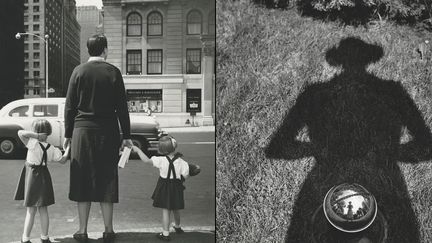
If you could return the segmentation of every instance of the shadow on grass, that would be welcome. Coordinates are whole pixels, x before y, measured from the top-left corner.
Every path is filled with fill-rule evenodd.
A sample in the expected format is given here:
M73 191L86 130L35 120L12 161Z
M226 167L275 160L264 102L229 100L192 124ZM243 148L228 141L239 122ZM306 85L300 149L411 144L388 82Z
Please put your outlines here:
M183 234L170 234L171 238L170 242L187 243L215 242L215 236L214 232L186 232ZM163 242L156 237L156 233L148 233L126 232L122 232L120 233L116 233L116 237L115 242L118 243L135 243L150 242L148 243L155 242ZM65 238L55 238L53 243L78 243L71 237L67 237ZM100 238L98 239L89 239L88 243L102 243L104 239Z
M278 8L285 9L289 6L290 2L289 0L253 0L254 3L263 5L267 7L268 8Z
M313 156L316 162L306 178L296 199L289 227L285 238L285 242L311 242L310 220L315 209L321 205L325 195L332 186L345 182L359 183L369 190L377 199L378 207L389 223L388 242L419 242L418 222L411 206L406 184L397 162L399 161L413 163L430 159L431 134L414 102L400 84L391 80L383 80L367 72L366 68L368 64L378 61L383 55L383 49L379 46L366 43L359 39L350 37L341 40L338 47L334 47L326 51L326 60L330 65L343 67L342 73L334 77L328 82L310 85L301 93L276 132L266 150L266 157L290 160ZM299 131L303 131L303 137L299 136Z

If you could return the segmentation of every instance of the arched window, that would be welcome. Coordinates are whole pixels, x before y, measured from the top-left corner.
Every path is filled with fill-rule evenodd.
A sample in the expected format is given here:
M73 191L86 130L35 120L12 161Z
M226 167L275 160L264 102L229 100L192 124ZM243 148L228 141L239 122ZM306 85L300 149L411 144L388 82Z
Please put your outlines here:
M141 17L138 13L134 12L132 13L130 13L127 18L127 36L141 36L141 27L142 21Z
M208 34L215 34L216 31L215 26L216 28L215 21L215 11L213 11L209 14L208 25Z
M187 16L187 34L190 35L201 34L202 16L200 12L196 10L193 10L189 12Z
M147 35L150 36L160 36L162 35L163 27L163 20L162 15L158 12L152 12L148 15L147 20Z

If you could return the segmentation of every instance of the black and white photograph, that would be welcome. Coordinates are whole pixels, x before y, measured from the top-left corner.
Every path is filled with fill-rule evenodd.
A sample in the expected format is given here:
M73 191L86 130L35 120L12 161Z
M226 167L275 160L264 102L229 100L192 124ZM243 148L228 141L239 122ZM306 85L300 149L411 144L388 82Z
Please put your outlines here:
M218 242L353 243L432 243L432 80L432 1L399 0L228 0L216 2L217 41L216 58L217 67L216 90L216 238Z
M0 7L0 162L2 168L0 172L0 243L119 243L172 242L195 243L216 242L216 0L1 0Z

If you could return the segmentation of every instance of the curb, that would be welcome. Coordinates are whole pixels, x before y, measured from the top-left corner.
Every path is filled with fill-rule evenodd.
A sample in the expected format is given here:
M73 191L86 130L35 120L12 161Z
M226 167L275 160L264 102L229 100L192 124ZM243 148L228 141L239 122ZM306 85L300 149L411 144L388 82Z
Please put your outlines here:
M215 132L215 126L202 126L198 127L161 127L161 130L167 132Z
M182 226L182 228L186 233L189 232L195 232L213 234L215 231L215 226ZM161 227L151 227L147 228L134 229L120 230L115 230L116 233L157 233L161 232ZM101 237L102 237L103 232L89 232L87 236L91 239L97 239ZM72 238L72 234L67 234L69 235L53 236L49 236L51 240L57 239L60 238ZM38 238L32 238L31 241L33 242L37 242L41 240ZM7 243L20 243L20 241L11 241ZM171 228L170 232L174 232ZM55 242L57 241L53 241L53 243Z

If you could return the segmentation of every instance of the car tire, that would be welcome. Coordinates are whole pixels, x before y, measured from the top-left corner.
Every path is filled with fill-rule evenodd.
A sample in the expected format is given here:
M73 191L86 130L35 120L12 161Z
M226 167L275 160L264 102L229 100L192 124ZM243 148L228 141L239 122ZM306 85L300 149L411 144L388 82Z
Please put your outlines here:
M0 157L5 158L13 158L15 155L18 149L17 144L15 140L10 138L0 138Z

